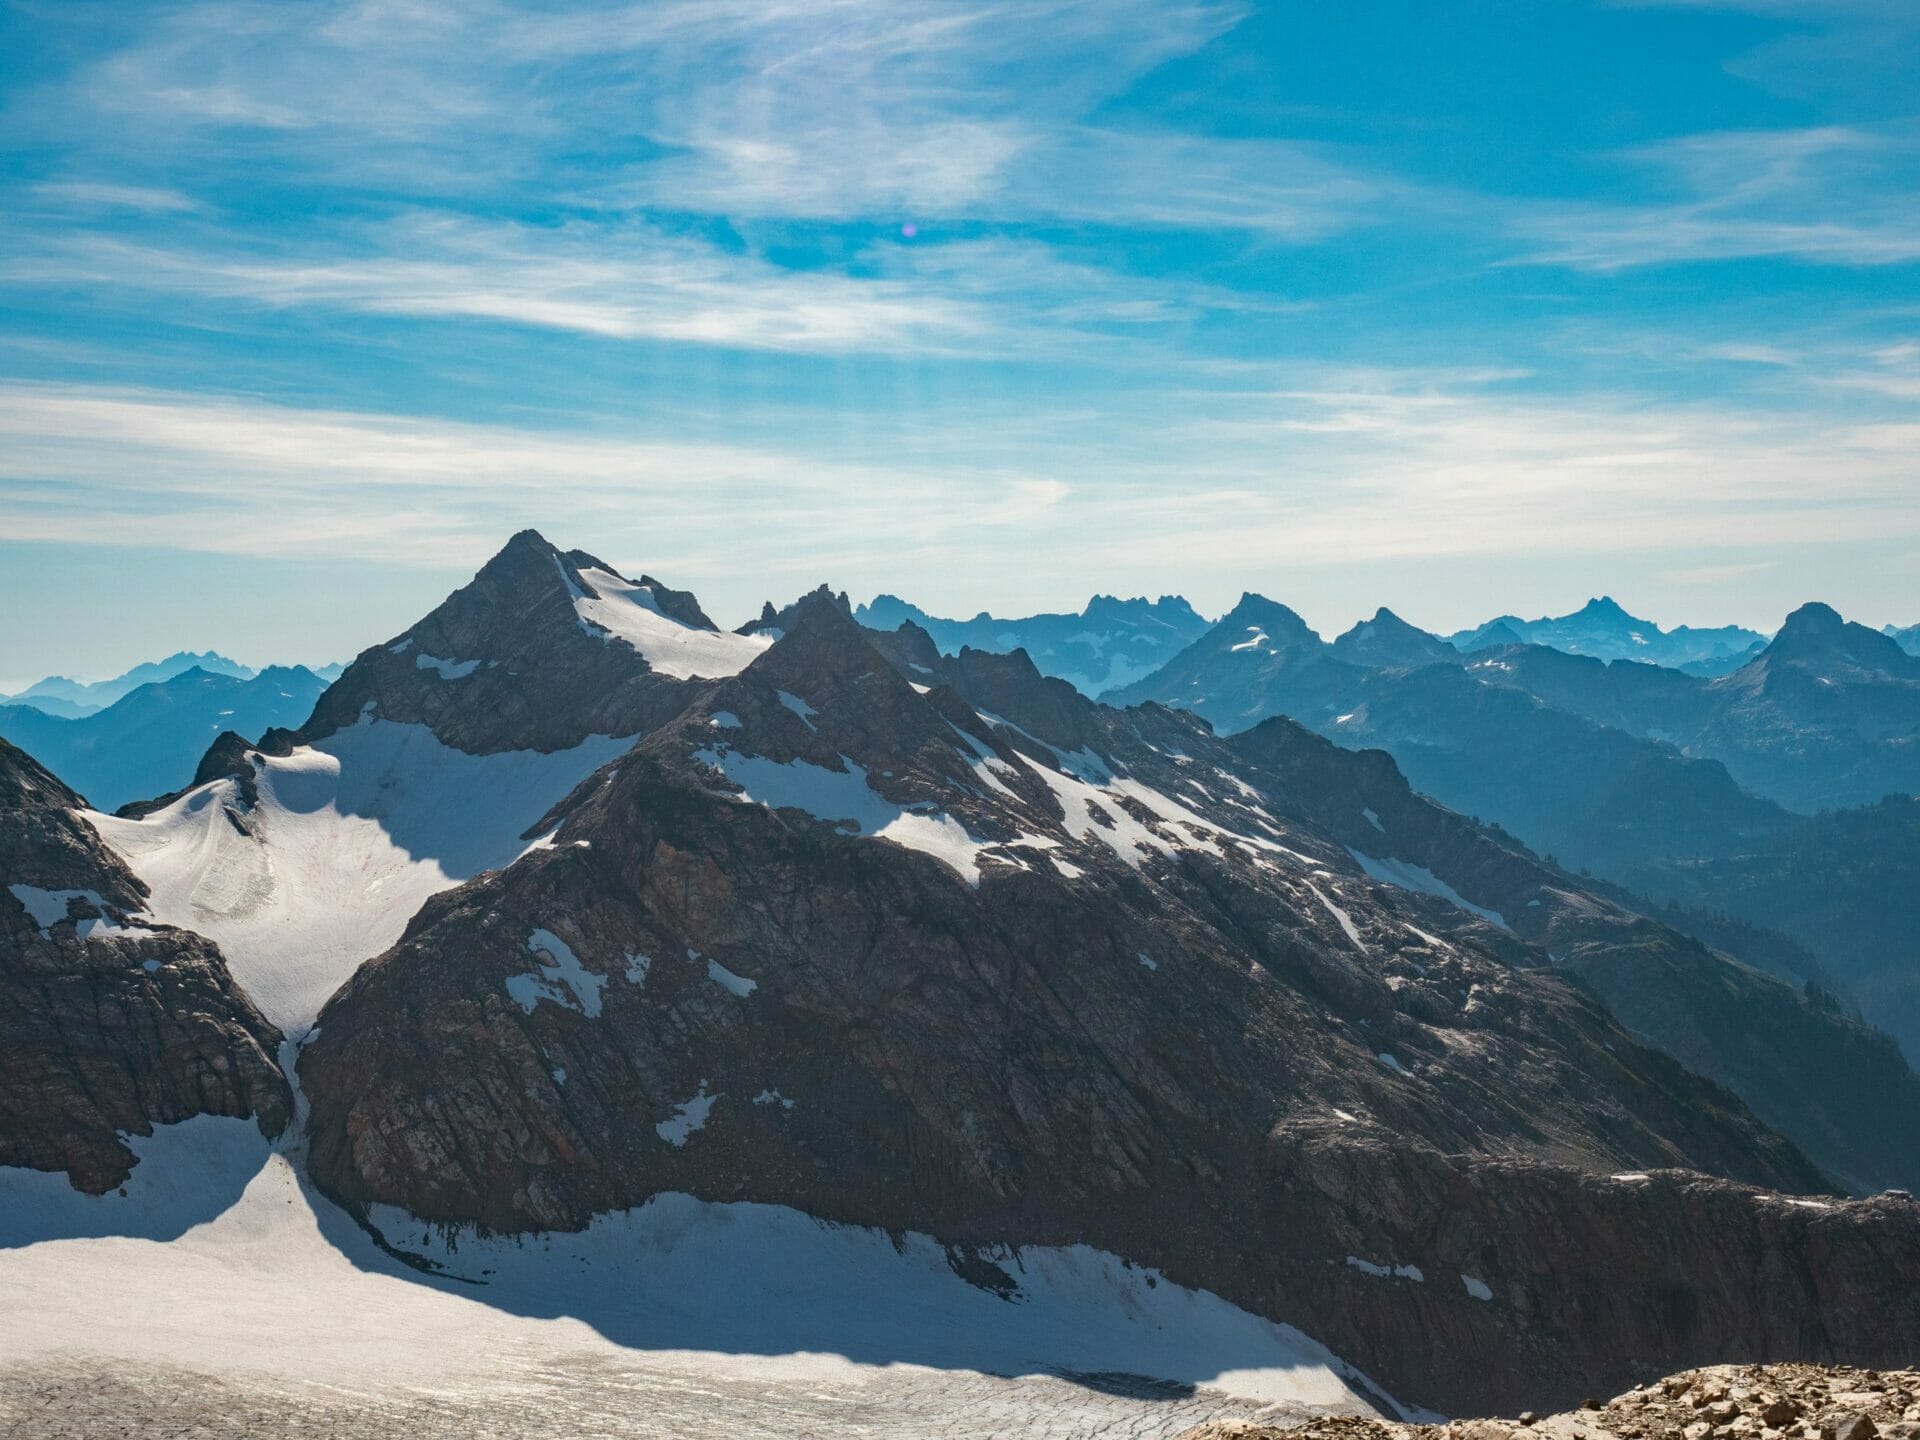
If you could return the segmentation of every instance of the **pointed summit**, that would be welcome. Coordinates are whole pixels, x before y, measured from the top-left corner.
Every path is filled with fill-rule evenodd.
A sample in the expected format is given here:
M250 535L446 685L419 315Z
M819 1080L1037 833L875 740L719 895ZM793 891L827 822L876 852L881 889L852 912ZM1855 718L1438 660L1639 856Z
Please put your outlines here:
M1920 659L1908 654L1896 639L1863 625L1847 621L1833 607L1821 602L1807 602L1789 615L1775 638L1747 669L1771 670L1781 666L1792 666L1831 680L1844 676L1877 675L1907 680L1920 680Z
M1249 648L1275 651L1299 648L1323 649L1325 643L1299 615L1286 606L1254 592L1244 592L1239 602L1218 622L1211 634L1236 646L1247 643L1247 637L1257 633L1265 636L1265 642L1250 644Z
M854 625L890 630L905 622L897 620L883 626L878 620L886 617L870 607L853 608L845 592L835 593L828 584L823 583L785 606L776 609L771 601L764 602L761 614L756 620L739 628L738 634L760 636L765 639L777 639L796 625L802 616L819 607L832 608Z
M1371 620L1360 622L1333 642L1333 652L1338 658L1376 669L1400 669L1438 663L1458 663L1459 652L1438 637L1411 625L1386 608L1382 606Z
M1613 621L1641 625L1650 624L1634 617L1622 607L1610 596L1600 596L1589 600L1577 613L1577 617L1565 618L1583 618L1599 621Z
M362 653L326 693L297 739L310 742L372 718L426 725L443 743L475 755L510 749L569 749L591 735L630 735L659 723L686 703L674 693L686 682L734 675L766 649L771 639L722 633L704 613L694 596L647 577L632 581L587 551L560 551L536 530L516 533L469 582L402 635Z

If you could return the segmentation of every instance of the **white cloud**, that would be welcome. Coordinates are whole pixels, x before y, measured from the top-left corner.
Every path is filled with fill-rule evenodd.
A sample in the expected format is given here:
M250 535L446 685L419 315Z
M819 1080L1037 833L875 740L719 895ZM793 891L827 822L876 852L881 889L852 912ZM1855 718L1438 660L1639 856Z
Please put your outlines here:
M372 558L420 564L484 555L502 534L528 523L611 537L677 563L669 573L769 588L930 566L942 572L1019 573L1041 565L1061 584L1176 564L1202 590L1223 574L1269 575L1275 567L1439 557L1685 552L1690 568L1747 562L1758 549L1920 537L1920 424L1899 410L1861 421L1646 403L1603 395L1541 401L1500 382L1441 373L1313 371L1266 392L1137 391L1092 414L1038 417L1012 402L1027 428L1005 438L1008 459L977 437L999 427L994 412L956 413L940 423L870 414L865 458L688 437L659 439L295 409L258 402L68 386L0 386L0 529L14 538Z
M179 191L160 187L127 185L74 179L43 182L30 187L32 194L42 202L63 210L128 210L142 212L186 212L198 208L196 201Z
M1826 264L1872 266L1920 261L1920 204L1912 184L1920 175L1920 127L1904 123L1870 128L1837 126L1695 135L1617 157L1656 176L1679 198L1639 204L1517 204L1509 209L1509 227L1531 246L1523 261L1611 272L1637 266L1758 257L1791 258Z
M911 245L879 241L858 252L853 269L795 269L632 220L585 218L545 227L416 211L390 221L350 226L267 251L238 234L200 225L170 244L76 231L53 232L0 264L0 284L84 286L106 292L142 292L281 309L304 307L419 318L488 321L625 341L680 342L728 348L832 355L1001 356L1082 349L1113 328L1136 331L1217 311L1285 312L1286 303L1195 283L1135 278L1079 263L1038 242L994 239ZM1097 341L1111 359L1111 339Z

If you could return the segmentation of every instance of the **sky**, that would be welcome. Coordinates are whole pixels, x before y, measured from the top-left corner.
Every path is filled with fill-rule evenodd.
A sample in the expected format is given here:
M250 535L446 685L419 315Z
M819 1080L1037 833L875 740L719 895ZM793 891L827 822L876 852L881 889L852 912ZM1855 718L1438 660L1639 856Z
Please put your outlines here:
M0 0L0 689L52 672L100 676L171 649L215 647L251 662L340 660L407 627L523 526L696 593L724 624L825 581L859 599L890 590L941 614L1076 608L1092 593L1182 594L1211 614L1257 589L1334 633L1382 605L1438 631L1505 613L1561 613L1604 591L1661 623L1774 625L1813 597L1871 624L1920 622L1920 7L1900 0L1347 0L655 0L560 4L473 0Z

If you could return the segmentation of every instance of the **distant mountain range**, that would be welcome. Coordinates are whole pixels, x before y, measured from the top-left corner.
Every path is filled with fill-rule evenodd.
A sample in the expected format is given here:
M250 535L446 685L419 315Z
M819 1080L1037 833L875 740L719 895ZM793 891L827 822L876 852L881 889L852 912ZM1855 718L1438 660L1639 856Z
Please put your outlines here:
M195 652L181 651L158 661L139 664L116 677L87 683L60 676L48 676L14 695L0 694L0 705L25 705L62 718L77 718L103 710L141 686L163 682L190 670L251 681L259 672L213 651ZM341 663L309 668L315 676L329 683L345 669Z
M1718 678L1523 644L1493 645L1450 660L1423 634L1385 611L1329 645L1284 606L1250 594L1219 625L1153 677L1108 697L1118 705L1152 699L1196 710L1230 733L1283 713L1349 747L1377 746L1390 752L1417 788L1460 810L1497 823L1538 850L1637 888L1657 900L1777 929L1808 952L1915 1055L1920 1057L1920 947L1902 909L1920 874L1920 831L1904 823L1904 801L1809 821L1809 814L1920 793L1920 662L1892 640L1816 604L1797 609L1772 641L1739 668ZM1743 944L1704 913L1696 933L1737 949ZM1779 968L1777 946L1753 935L1755 961Z
M1541 645L1567 653L1609 660L1626 659L1704 674L1726 673L1754 655L1767 643L1763 635L1741 627L1698 628L1683 626L1665 632L1656 623L1634 617L1609 597L1599 597L1569 615L1525 621L1514 615L1501 616L1477 628L1447 637L1449 643L1464 652L1521 644Z
M882 595L852 612L857 624L887 632L910 620L928 633L942 654L954 655L965 647L996 654L1024 649L1042 674L1062 678L1092 698L1128 684L1152 673L1210 627L1182 597L1162 597L1156 601L1097 596L1079 613L1041 614L1002 620L984 612L967 621L939 619L892 595Z
M1883 631L1910 654L1920 655L1920 624L1906 627L1886 626Z
M85 796L94 807L107 810L189 785L208 746L223 730L256 736L271 728L297 725L307 717L327 684L318 674L303 667L274 667L250 676L211 672L194 666L160 681L137 685L106 706L74 717L52 714L28 704L0 704L0 736L27 751L69 787Z

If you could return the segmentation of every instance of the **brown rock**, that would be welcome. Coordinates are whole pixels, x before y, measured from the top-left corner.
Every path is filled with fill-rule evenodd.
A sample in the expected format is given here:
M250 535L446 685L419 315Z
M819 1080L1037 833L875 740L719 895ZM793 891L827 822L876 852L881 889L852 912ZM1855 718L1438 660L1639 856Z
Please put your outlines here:
M277 1135L291 1116L291 1093L274 1057L282 1039L233 982L218 948L198 935L138 922L146 891L79 814L84 802L18 749L0 740L0 1164L66 1173L77 1188L97 1194L125 1182L135 1158L122 1137L203 1114L257 1118L265 1134ZM37 918L12 891L15 885L36 898Z

